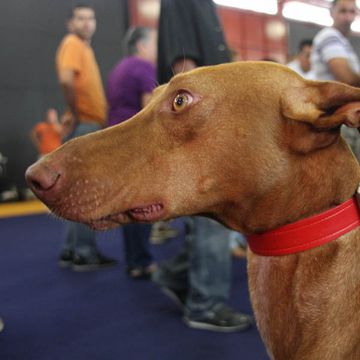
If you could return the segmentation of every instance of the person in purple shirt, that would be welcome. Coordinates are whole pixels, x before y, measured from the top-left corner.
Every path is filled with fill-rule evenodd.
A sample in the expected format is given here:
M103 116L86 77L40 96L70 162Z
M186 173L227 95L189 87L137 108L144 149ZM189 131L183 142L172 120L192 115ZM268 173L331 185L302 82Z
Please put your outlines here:
M156 45L157 39L157 35L156 31L148 28L139 27L130 29L127 34L125 39L126 51L128 55L117 64L110 73L108 80L107 95L109 106L109 111L108 122L110 126L120 123L130 118L138 112L149 102L152 91L156 85L156 73L155 66L157 50Z
M156 85L156 72L155 67L157 52L157 35L156 31L148 28L140 27L129 29L125 38L125 48L127 56L120 61L113 69L108 77L107 96L109 105L108 124L111 126L118 124L130 118L138 112L149 102L152 91ZM149 240L151 229L151 224L130 224L123 227L125 254L128 275L132 278L137 279L149 278L156 267L149 249Z

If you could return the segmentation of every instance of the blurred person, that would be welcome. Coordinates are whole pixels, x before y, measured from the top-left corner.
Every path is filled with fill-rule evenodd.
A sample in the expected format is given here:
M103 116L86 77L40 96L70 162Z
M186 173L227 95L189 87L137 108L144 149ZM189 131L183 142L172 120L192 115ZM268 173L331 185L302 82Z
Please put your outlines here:
M239 331L248 328L252 323L251 317L237 312L225 303L229 297L231 281L231 257L229 239L230 230L225 228L215 221L204 217L199 216L186 218L186 234L183 247L176 257L160 265L153 275L153 281L166 294L180 305L184 311L184 320L187 325L193 328L225 332ZM158 79L161 84L168 82L174 74L190 70L199 66L219 64L230 61L230 52L225 42L221 26L217 16L215 6L212 0L186 0L180 1L162 0L159 23L158 60Z
M104 125L107 107L99 70L91 44L91 40L96 30L96 20L94 8L87 5L76 5L71 10L67 25L69 34L64 37L57 51L56 58L56 66L60 85L63 91L67 107L67 113L63 125L67 133L64 141L101 129ZM65 222L65 240L59 260L60 267L67 267L77 271L86 271L95 270L116 264L115 260L104 256L98 251L95 241L95 232L83 224L71 222Z
M31 139L33 143L38 151L39 157L41 157L51 152L57 148L61 145L62 137L62 127L58 120L58 115L56 110L51 108L47 110L46 115L44 120L36 124L32 130L30 134Z
M157 54L157 48L156 44L157 38L157 32L149 29L140 27L129 31L127 35L126 44L126 49L128 56L114 67L108 80L108 91L107 91L109 106L109 126L114 125L131 117L139 111L149 102L153 88L156 86L156 73L155 66ZM157 244L161 243L168 239L177 235L177 231L170 226L168 222L161 221L154 224L151 228L150 238L152 243Z
M354 86L360 86L360 64L359 59L352 46L349 40L351 29L351 25L355 19L357 11L355 0L333 0L330 12L334 22L332 27L324 28L315 36L313 44L312 67L315 74L316 80L336 80ZM360 160L360 141L357 130L342 126L342 134L351 147L358 160Z
M156 85L156 72L155 68L157 52L157 32L149 28L143 27L129 29L125 37L125 43L126 57L123 59L112 69L108 78L107 95L109 106L109 111L108 122L110 126L115 125L130 118L146 106L150 99L152 92Z
M180 2L168 0L162 0L159 23L158 52L158 80L160 84L168 82L174 74L190 70L199 66L214 65L231 61L230 52L225 41L221 25L217 16L214 4L209 0L185 0Z
M312 43L312 39L305 39L300 42L298 52L294 59L286 65L290 68L306 79L315 79L315 75L311 68L311 63Z
M112 70L108 78L107 94L109 106L109 114L108 121L110 126L120 123L132 117L144 107L150 100L152 91L156 85L156 74L155 67L157 51L157 35L156 31L143 27L129 29L125 37L125 43L126 57L121 60ZM122 227L124 236L125 254L128 274L130 278L139 279L149 278L156 267L153 261L152 256L149 250L149 239L151 228L151 224L135 224L126 225Z

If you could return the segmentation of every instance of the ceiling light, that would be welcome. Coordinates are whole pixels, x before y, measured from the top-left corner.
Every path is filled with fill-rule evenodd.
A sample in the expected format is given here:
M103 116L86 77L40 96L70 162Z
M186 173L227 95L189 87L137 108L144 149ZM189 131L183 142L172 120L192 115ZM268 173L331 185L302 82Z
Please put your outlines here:
M213 0L218 5L226 6L245 10L249 10L257 12L275 15L278 11L278 7L277 0L250 0L252 1L246 0Z
M331 17L329 9L323 7L317 6L295 1L292 2L288 2L284 4L282 13L285 18L295 20L314 23L319 25L326 26L330 26L334 23Z

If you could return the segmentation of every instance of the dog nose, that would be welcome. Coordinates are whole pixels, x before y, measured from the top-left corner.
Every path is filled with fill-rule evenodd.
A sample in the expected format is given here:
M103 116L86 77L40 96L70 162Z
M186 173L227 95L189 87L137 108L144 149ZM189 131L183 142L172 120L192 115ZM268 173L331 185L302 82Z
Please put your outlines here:
M40 197L43 197L40 195L44 195L54 188L55 184L59 181L60 175L58 172L48 165L41 162L37 162L28 168L25 174L25 178L28 184L34 192L34 193Z

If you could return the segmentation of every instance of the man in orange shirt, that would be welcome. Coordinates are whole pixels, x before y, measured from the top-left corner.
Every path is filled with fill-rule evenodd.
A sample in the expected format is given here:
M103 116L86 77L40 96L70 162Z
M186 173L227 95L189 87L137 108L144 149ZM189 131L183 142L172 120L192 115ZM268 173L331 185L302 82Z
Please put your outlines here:
M61 145L62 127L58 120L58 115L56 109L48 109L44 121L37 123L31 132L31 138L38 151L40 157L45 155L51 152Z
M65 141L100 129L105 125L106 102L99 70L91 44L91 40L96 28L95 10L89 5L77 5L72 8L68 22L69 33L62 41L57 51L56 58L56 64L59 82L64 94L65 100L68 108L66 120L63 124L65 131ZM95 244L95 233L83 224L66 222L66 237L63 249L59 259L59 266L71 268L76 271L83 271L96 270L103 267L115 265L116 261L100 254Z

